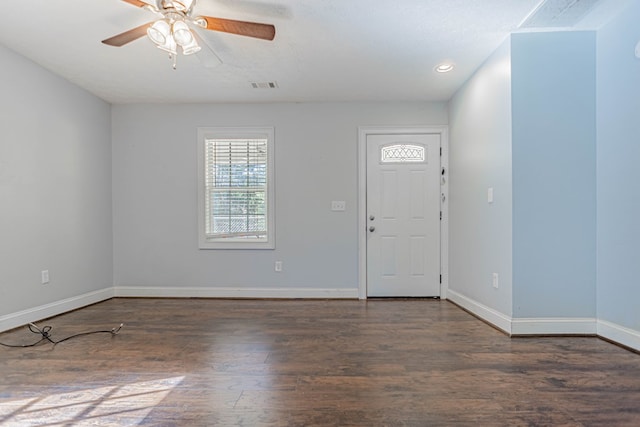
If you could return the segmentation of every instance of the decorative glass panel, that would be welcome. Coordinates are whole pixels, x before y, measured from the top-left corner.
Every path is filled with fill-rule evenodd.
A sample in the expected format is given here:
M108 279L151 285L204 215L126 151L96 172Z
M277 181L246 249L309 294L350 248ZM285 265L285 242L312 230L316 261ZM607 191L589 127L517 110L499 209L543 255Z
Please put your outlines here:
M381 162L384 163L413 162L425 162L425 149L423 146L404 144L396 144L394 145L386 146L381 148Z

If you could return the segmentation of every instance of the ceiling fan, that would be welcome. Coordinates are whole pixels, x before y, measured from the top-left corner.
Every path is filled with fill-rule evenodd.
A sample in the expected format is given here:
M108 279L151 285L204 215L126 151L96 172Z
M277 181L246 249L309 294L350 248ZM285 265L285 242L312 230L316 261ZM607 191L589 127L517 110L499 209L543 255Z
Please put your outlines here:
M215 17L192 15L197 0L155 0L155 6L140 0L122 0L132 5L152 12L160 16L158 20L149 22L104 40L101 42L107 45L119 47L138 39L146 35L155 43L157 47L167 52L173 60L173 67L176 68L177 51L181 50L184 55L190 55L203 49L198 42L198 35L189 27L192 25L199 28L268 40L273 40L275 36L275 26L268 24L234 20Z

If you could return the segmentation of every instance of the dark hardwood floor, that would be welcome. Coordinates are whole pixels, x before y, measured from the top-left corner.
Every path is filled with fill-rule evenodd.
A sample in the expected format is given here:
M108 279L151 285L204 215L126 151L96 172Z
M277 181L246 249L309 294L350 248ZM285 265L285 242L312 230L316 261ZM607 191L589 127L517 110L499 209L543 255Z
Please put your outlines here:
M354 426L640 426L640 356L594 337L510 338L446 301L430 300L308 301L173 299L113 299L41 322L39 326L52 325L52 339L97 329L108 329L126 323L119 335L97 334L77 338L55 345L48 343L25 349L0 348L0 425L5 426ZM24 327L0 335L4 343L26 343L39 339Z

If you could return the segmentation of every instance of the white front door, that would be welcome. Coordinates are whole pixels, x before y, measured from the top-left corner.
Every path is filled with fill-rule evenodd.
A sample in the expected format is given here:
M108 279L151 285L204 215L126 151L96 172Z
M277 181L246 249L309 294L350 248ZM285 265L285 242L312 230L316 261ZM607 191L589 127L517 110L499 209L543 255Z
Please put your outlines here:
M367 246L366 251L367 297L440 297L440 152L441 142L439 133L409 134L368 134L366 138L367 164L366 201Z

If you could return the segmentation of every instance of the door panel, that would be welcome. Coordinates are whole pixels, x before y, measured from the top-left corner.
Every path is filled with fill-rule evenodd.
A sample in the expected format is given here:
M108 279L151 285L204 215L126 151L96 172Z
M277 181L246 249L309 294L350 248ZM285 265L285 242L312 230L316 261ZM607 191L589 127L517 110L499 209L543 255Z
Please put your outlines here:
M410 254L411 258L410 273L413 276L425 276L425 247L426 242L424 237L420 236L412 236L410 239Z
M382 269L381 273L383 276L392 277L396 276L397 268L396 264L398 258L396 254L396 238L393 236L382 236L380 244L380 256L382 263Z
M440 134L393 135L367 135L367 295L398 297L406 296L423 297L440 296Z

